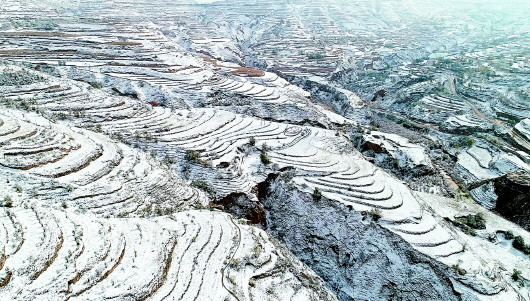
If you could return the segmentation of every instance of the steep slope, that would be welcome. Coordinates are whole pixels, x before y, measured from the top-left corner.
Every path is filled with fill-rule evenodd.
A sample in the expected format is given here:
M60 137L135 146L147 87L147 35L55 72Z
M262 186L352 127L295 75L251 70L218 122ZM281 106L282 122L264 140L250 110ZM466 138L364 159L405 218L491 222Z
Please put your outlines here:
M89 17L83 25L69 12L49 11L60 23L55 31L11 30L0 33L0 56L4 61L0 121L0 182L11 197L3 202L16 207L4 211L5 244L1 288L10 296L66 299L107 298L130 299L154 298L195 299L334 299L318 278L260 230L235 223L227 213L192 210L210 205L229 195L241 195L254 202L258 197L266 205L268 229L319 274L340 299L405 299L530 300L528 289L514 282L511 268L529 259L514 259L509 248L499 249L486 239L490 233L480 233L481 246L491 252L481 252L469 247L469 241L458 224L435 205L414 193L407 185L366 160L355 148L343 129L355 123L318 104L311 94L273 73L242 67L235 41L218 38L191 17L188 26L192 35L202 35L202 39L175 42L164 22L172 23L176 13L196 17L186 2L160 1L158 8L148 1L114 3L105 1L84 6L78 13ZM423 118L438 118L456 128L465 122L471 128L489 128L475 118L470 102L434 94L419 98L414 113L431 112ZM354 119L363 103L352 93L311 76L307 88L336 111ZM306 28L295 27L317 16L318 27L329 21L318 5L292 8L303 20L288 18L288 25L298 29L287 33L297 37L290 46L309 51L321 48ZM293 63L306 55L296 54L279 63L294 65L284 72L293 76L330 74L335 56L306 58L311 66ZM85 252L75 239L67 245L67 233L75 227L74 233L97 243ZM462 160L477 157L476 166L484 162L475 155L485 148L477 146L461 154ZM13 17L31 15L31 10L10 2ZM24 229L43 236L24 244ZM530 278L528 265L521 264L521 277ZM277 174L289 179L275 183L267 183ZM125 10L133 11L146 8L142 14L124 16ZM159 23L141 20L148 15ZM145 249L153 251L146 256L139 254ZM80 261L67 259L78 253ZM226 21L237 22L237 14ZM53 268L60 276L49 276ZM61 261L73 265L53 265ZM259 187L268 184L270 192ZM43 256L37 252L45 245ZM379 63L370 62L372 70Z
M466 249L450 224L444 222L420 202L403 183L366 161L353 147L350 141L337 132L316 127L292 125L268 121L211 108L179 110L144 104L135 99L110 95L103 91L88 89L82 84L50 78L61 82L61 88L50 94L39 92L27 92L44 114L68 114L68 118L81 127L96 128L142 149L153 151L163 158L173 158L175 170L185 169L191 178L205 182L220 197L235 192L251 193L256 184L264 180L268 173L292 169L292 184L307 195L318 190L323 197L345 205L341 210L353 210L353 216L358 216L358 212L371 212L377 209L381 217L380 225L390 231L383 235L407 242L410 246L407 253L414 249L448 266L460 266L476 279L467 278L459 282L463 284L454 289L464 292L470 289L484 299L513 296L517 294L512 287L507 285L511 275L497 271L499 263L486 261L483 255ZM87 95L100 95L101 101L86 103L94 97L69 98L68 103L57 98L56 91L78 90ZM424 275L435 275L439 267L435 264L430 267L433 271ZM434 295L447 290L447 284L441 285ZM448 282L446 274L435 283ZM407 288L402 284L397 286L399 290ZM336 221L338 228L343 222Z

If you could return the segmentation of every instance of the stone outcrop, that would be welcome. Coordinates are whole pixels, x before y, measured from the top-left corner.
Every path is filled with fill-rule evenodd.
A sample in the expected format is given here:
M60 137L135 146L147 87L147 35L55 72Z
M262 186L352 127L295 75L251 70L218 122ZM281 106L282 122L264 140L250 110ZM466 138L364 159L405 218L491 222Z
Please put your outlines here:
M517 223L526 229L530 231L530 174L526 172L515 172L499 178L495 182L495 191L498 196L498 198L495 209L503 216Z
M459 293L454 291L449 269L423 255L412 248L398 236L378 225L368 213L358 213L339 203L325 199L316 201L309 194L288 188L290 184L280 177L273 181L269 176L271 193L263 200L267 212L268 226L270 233L285 243L292 252L324 279L341 300L460 300Z

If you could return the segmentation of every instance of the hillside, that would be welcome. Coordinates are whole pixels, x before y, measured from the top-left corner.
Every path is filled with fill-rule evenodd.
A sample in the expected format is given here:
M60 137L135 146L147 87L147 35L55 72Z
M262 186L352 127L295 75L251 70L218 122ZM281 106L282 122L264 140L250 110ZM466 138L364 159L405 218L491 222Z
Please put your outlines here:
M274 0L248 6L244 1L204 3L170 1L148 2L108 1L68 4L4 1L0 16L0 246L0 300L393 300L530 300L529 234L527 219L528 184L527 115L514 123L506 105L480 104L470 78L464 83L448 72L404 85L374 77L368 85L364 74L352 79L354 65L338 47L341 33L359 29L357 23L329 23L341 1L327 7L290 2L286 7ZM412 21L398 18L366 27L393 34L392 24ZM369 67L384 74L383 64L402 64L386 56ZM502 103L518 107L521 94L516 92ZM320 54L318 39L335 48ZM501 85L497 80L482 81L484 85ZM286 53L284 49L297 49L305 54ZM426 74L435 65L421 66ZM381 84L372 95L374 81ZM492 114L491 107L504 113Z

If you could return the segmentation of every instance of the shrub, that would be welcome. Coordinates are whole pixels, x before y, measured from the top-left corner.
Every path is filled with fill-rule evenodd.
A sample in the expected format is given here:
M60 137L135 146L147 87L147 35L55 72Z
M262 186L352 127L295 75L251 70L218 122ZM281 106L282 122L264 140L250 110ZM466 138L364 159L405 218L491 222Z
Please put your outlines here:
M525 245L525 243L524 239L520 236L515 236L514 239L513 244L512 242L513 247L519 250L523 250Z
M459 148L463 146L471 147L473 146L475 142L473 138L467 137L459 137L458 139L451 141L449 145L452 147L457 148Z
M261 151L260 158L261 162L266 165L270 164L271 162L266 150L265 149L264 147Z
M73 109L73 116L76 118L83 118L85 115L83 111L79 109L75 109L74 111Z
M112 138L117 141L123 143L127 142L126 141L125 137L119 132L115 132L110 135L111 137Z
M253 137L252 136L249 140L249 144L252 146L255 146L256 142L256 139Z
M521 236L515 236L513 242L512 241L512 246L516 249L521 251L525 253L526 254L530 254L530 245L527 245L524 240Z
M427 142L427 147L432 150L438 149L442 147L435 141L430 140L428 141Z
M470 215L463 217L457 218L457 221L471 228L479 230L484 229L486 228L484 216L480 213L479 213L475 215Z
M318 188L314 188L314 190L312 194L312 196L313 200L318 201L320 201L322 198L322 194Z
M149 204L147 205L143 208L142 208L140 212L141 212L144 217L147 216L151 215L152 211L152 206L153 205Z
M468 226L464 225L464 227L462 227L462 229L464 232L465 233L472 236L476 236L477 234L475 230L475 229L472 228Z
M170 166L174 164L176 162L174 158L170 156L166 156L163 161L164 161L164 163Z
M181 172L182 174L185 179L189 179L190 173L190 165L189 163L185 163L182 165Z
M66 185L65 189L67 192L71 192L75 189L74 188L72 185L68 184L69 185Z
M238 268L239 267L241 263L238 259L234 258L231 258L229 261L229 263L230 267L234 268Z
M382 215L382 213L381 209L377 208L373 208L369 213L373 220L377 222L377 221L381 219Z
M514 281L518 281L522 280L521 271L516 269L514 269L511 277Z
M504 235L506 239L513 239L515 237L512 231L506 231Z
M254 278L250 278L249 282L249 286L251 287L255 287L256 283L255 284L255 280ZM225 301L230 299L226 298Z
M195 180L191 182L191 186L198 188L206 192L212 196L215 195L215 191L206 181L202 180L198 179L200 180Z
M157 206L154 211L155 211L155 215L158 216L164 215L162 214L164 213L162 208Z
M70 119L70 115L64 112L57 113L55 117L60 120L65 120Z
M262 253L262 249L261 245L257 244L257 245L253 247L252 252L255 257L260 257L258 256Z
M453 270L455 270L455 272L459 275L463 276L467 274L467 271L459 266L459 265L456 264L452 266Z
M200 154L198 151L192 150L186 150L185 157L186 160L190 162L196 162L200 161Z
M126 212L122 212L118 213L117 217L120 218L124 218L128 216L128 213Z
M317 53L311 53L313 54L308 54L307 57L309 59L321 59L325 57L321 54Z
M99 89L103 88L103 85L101 83L97 82L91 82L90 85L95 88Z
M12 86L27 85L44 80L44 78L38 75L29 72L25 70L16 71L5 69L3 73L0 74L0 86Z
M17 185L15 185L15 191L18 193L22 193L23 190L21 186Z
M4 202L3 206L9 208L11 208L13 205L12 198L9 196L5 196L4 198Z
M466 143L468 147L469 147L473 146L474 142L474 139L470 139L472 138L468 139Z

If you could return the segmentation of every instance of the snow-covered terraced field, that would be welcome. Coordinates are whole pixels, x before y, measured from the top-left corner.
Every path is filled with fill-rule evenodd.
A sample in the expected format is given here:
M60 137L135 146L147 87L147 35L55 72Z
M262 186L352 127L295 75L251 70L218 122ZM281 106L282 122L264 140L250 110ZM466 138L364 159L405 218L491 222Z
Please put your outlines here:
M503 152L498 149L494 146L488 143L479 142L459 154L457 164L455 168L462 180L467 185L471 185L495 178L507 173L522 169L528 169L528 165L515 155Z
M88 110L82 110L82 104L70 100L67 105L77 109L80 117L73 120L80 125L89 128L99 125L102 131L109 133L119 133L128 139L140 136L139 144L164 156L181 157L187 149L200 153L200 158L217 166L226 163L231 171L221 179L204 176L221 194L240 191L250 192L260 177L254 174L257 160L240 150L253 138L257 147L266 151L272 163L281 168L296 168L294 182L302 189L310 193L315 189L320 190L325 197L345 204L357 211L381 210L384 226L402 237L418 250L452 265L463 257L468 257L464 248L428 211L423 210L420 204L404 184L366 161L354 150L349 141L332 131L311 127L303 127L266 121L213 109L176 110L139 104L135 99L113 100L109 95L98 110L93 104L87 106ZM60 101L43 101L37 98L44 108L57 108L64 104ZM481 269L480 265L476 262L469 265L475 269ZM68 107L60 107L67 112ZM114 108L109 103L117 104Z
M58 210L37 208L0 208L0 280L0 300L10 300L16 295L18 300L110 300L282 300L335 300L334 296L327 291L318 277L281 248L262 230L241 224L225 213L210 211L189 211L154 219L97 219Z
M434 94L425 97L421 99L421 104L427 108L432 110L450 112L448 113L453 113L461 111L465 109L467 105L463 101L449 98Z
M520 119L525 119L530 118L530 110L526 104L524 103L520 103L507 100L502 100L498 99L500 100L495 100L495 104L494 106L495 110L501 113L506 114L513 116L515 116Z
M178 47L158 32L154 32L157 38L137 37L143 33L140 29L122 29L114 33L95 30L91 31L53 32L38 31L0 32L0 41L9 46L0 46L0 58L19 62L23 61L63 68L73 77L88 76L107 82L117 79L140 85L148 84L161 88L170 90L199 91L205 93L216 91L228 92L260 101L276 103L295 102L308 97L308 93L290 84L285 80L272 73L241 67L232 63L224 63L211 59L179 54L179 56L171 55L165 49L169 47ZM126 43L117 39L125 36L129 38Z
M400 181L392 177L363 159L360 155L351 150L351 146L341 137L336 137L332 132L315 129L312 133L302 138L296 144L280 150L271 152L271 160L281 167L293 167L297 169L297 175L293 180L309 193L317 189L326 197L343 203L357 211L369 212L376 209L381 210L382 217L385 221L384 226L401 236L422 252L436 258L449 257L464 252L463 248L444 228L433 223L433 218L429 213L424 211L409 189Z
M293 169L293 181L299 189L312 194L317 188L324 197L344 204L356 211L367 212L380 211L382 226L400 236L417 250L450 266L460 264L482 281L496 287L500 284L482 275L495 268L492 264L485 264L482 258L466 249L445 223L424 207L405 184L368 162L354 149L349 140L333 131L315 127L293 125L265 120L211 108L191 109L172 109L146 104L136 99L112 95L102 90L89 88L85 85L68 80L50 78L46 85L54 84L55 89L15 88L21 91L10 90L10 97L17 99L23 94L34 101L46 114L66 114L69 121L80 127L98 130L145 150L155 152L159 157L178 158L177 165L187 161L185 153L192 151L198 155L196 162L188 162L197 167L201 179L212 185L219 197L234 192L250 193L264 175L267 169ZM56 129L62 129L76 144L70 142L62 149L83 154L65 162L35 167L35 175L60 179L76 188L72 195L82 190L82 184L89 185L93 182L112 183L105 175L120 166L119 162L129 153L134 151L122 144L111 144L101 135L95 133L88 135L86 130L66 130L57 124ZM205 203L206 198L195 190L185 193L190 188L180 187L164 176L159 178L150 172L137 174L143 181L151 178L168 180L168 190L174 194L160 192L162 200L155 198L151 203L173 201L179 208ZM469 154L470 158L481 157L477 164L488 164L487 158L479 154L482 149L475 147ZM132 214L146 204L140 200L129 201L137 208L113 212ZM147 191L137 181L124 191ZM266 154L271 163L268 167L260 163L259 151ZM24 161L9 161L4 164L13 169ZM99 208L82 207L103 215L104 211ZM217 176L211 174L211 167L218 167ZM49 153L50 158L57 158L60 154ZM6 127L17 128L8 121ZM26 132L32 132L24 126L19 127ZM158 187L155 179L152 192ZM100 207L101 200L93 202ZM171 171L162 168L167 174ZM251 147L250 140L256 145ZM70 158L66 155L61 160ZM161 213L166 212L162 206Z
M120 143L116 143L103 135L58 124L53 124L41 117L31 114L27 116L15 111L3 111L0 115L2 123L0 130L0 151L2 155L0 166L9 176L27 178L27 181L21 181L22 188L31 191L33 195L49 205L63 205L105 216L114 215L150 215L152 210L179 210L209 203L207 197L199 190L186 186L182 180L167 167L145 154ZM37 189L31 186L40 181L48 189Z
M365 139L370 142L383 146L385 150L389 152L401 165L408 165L411 169L416 167L432 167L432 163L425 150L422 146L409 142L408 140L398 135L385 133L377 131L373 131L369 134L365 135Z
M456 131L470 130L471 129L480 131L483 130L491 129L491 125L489 125L485 122L474 115L468 114L461 115L457 115L451 116L447 118L444 127L448 128L449 130Z
M0 32L0 71L16 74L14 83L0 87L0 186L10 198L0 210L0 301L16 298L20 300L105 300L336 300L320 278L263 231L214 208L227 209L215 201L240 194L256 200L260 187L271 175L288 175L290 188L306 195L312 194L320 206L343 206L348 215L360 211L370 224L424 254L451 271L465 269L468 275L452 277L454 291L489 301L515 297L509 274L488 254L468 248L469 242L455 226L400 180L372 164L357 151L341 127L354 123L312 100L311 94L274 73L240 66L243 51L234 40L215 37L183 4L179 9L160 12L160 20L173 22L176 13L189 16L190 40L176 41L175 32L150 22L136 24L138 16L114 17L123 8L134 8L134 3L119 0L120 6L104 1L84 10L89 16L85 27L65 17L54 31L18 29ZM301 25L292 31L287 45L300 51L267 66L291 75L328 74L338 67L331 63L344 53L342 49L326 49L326 55L319 58L319 46L303 23L309 20L303 15L301 19L286 17L285 22ZM459 154L456 168L466 184L480 183L525 165L516 157L479 142ZM470 102L430 93L419 100L420 110L445 121L448 128L490 129L489 125L471 113ZM424 148L396 135L373 131L370 137L398 156L405 155L415 166L432 164ZM356 95L343 89L346 101L330 93L328 106L337 108L348 102L363 103ZM318 5L298 13L315 15L318 27L330 21ZM529 141L525 120L513 130L513 138ZM493 187L470 187L474 197L488 198ZM10 12L21 18L32 13L19 6ZM423 90L432 83L419 83L409 87L410 91ZM325 32L332 40L343 38L334 29ZM273 61L281 56L258 54L265 61ZM238 1L246 10L253 11L252 5ZM93 16L102 7L106 7L105 14ZM171 1L161 1L161 7L172 6ZM315 86L326 84L313 78ZM232 15L227 21L240 22ZM58 11L45 11L54 16Z

